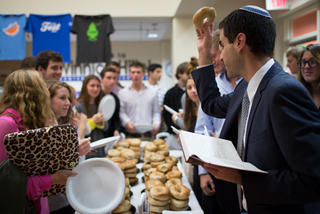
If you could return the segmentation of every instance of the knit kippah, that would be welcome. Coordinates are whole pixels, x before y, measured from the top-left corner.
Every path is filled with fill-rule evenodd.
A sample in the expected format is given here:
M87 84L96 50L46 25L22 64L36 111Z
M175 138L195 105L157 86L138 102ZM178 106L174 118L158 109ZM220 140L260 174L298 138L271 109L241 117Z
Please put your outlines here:
M256 6L251 5L247 5L240 8L242 10L246 10L246 11L254 13L268 18L272 19L271 15L264 9L261 8Z

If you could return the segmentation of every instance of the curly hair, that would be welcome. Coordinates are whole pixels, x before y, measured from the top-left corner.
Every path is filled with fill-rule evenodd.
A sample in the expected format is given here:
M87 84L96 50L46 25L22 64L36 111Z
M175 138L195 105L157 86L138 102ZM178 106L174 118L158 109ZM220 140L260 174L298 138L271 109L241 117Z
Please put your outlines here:
M2 114L6 109L11 108L17 110L20 114L22 118L23 124L26 130L39 128L47 126L48 121L53 121L53 115L48 112L52 112L50 104L49 94L47 90L44 82L40 76L39 72L30 70L17 70L9 75L6 79L4 86L3 94L0 100L0 114Z
M56 118L57 120L59 125L63 124L67 124L71 122L74 115L72 109L72 97L71 99L72 92L71 88L67 83L58 81L51 80L47 81L46 80L47 87L50 93L50 97L52 102L52 98L56 95L58 89L62 88L66 88L69 92L69 96L68 98L70 102L70 105L66 116L58 118ZM52 103L51 104L52 106Z
M81 91L79 97L77 101L80 102L84 104L86 109L88 118L93 116L92 113L90 105L90 97L87 90L87 86L90 81L90 80L94 79L99 81L99 83L101 83L99 78L96 76L92 74L87 76L86 77L83 81L83 83ZM95 103L98 107L103 96L102 92L100 89L100 93L95 99ZM101 85L100 88L101 90Z

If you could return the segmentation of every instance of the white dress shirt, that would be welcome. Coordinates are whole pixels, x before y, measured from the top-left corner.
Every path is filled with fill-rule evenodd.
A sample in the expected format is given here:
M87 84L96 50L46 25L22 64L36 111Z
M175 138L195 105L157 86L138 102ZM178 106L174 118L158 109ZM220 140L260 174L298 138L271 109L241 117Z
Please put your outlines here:
M130 86L120 90L118 96L120 100L120 118L122 126L126 127L126 123L130 121L136 125L141 124L146 125L144 124L155 125L160 126L161 119L160 110L158 103L157 90L151 88L147 86L145 86L139 90L139 92L134 89Z

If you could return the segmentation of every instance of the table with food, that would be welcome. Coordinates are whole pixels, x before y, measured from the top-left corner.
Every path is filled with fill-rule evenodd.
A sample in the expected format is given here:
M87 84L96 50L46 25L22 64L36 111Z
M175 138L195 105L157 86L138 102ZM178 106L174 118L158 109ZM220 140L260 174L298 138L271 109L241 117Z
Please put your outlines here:
M155 214L159 213L182 211L193 212L201 214L203 213L180 162L183 151L171 150L164 140L158 139L149 142L143 141L137 138L128 138L114 144L113 149L108 150L108 156L104 158L93 158L84 161L74 168L78 175L68 179L67 186L67 196L71 206L79 213L109 213L124 214L147 213Z

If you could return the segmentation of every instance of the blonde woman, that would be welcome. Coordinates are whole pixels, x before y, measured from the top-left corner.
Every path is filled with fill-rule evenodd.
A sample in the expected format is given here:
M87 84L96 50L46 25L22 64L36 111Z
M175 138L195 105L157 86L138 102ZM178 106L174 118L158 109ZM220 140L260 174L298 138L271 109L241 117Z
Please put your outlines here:
M0 163L9 158L4 147L4 136L10 133L44 127L53 125L54 118L52 114L48 114L51 110L49 94L45 84L37 71L25 70L19 70L10 74L6 79L2 96L0 100ZM69 176L74 176L78 173L67 170L60 170L51 175L28 177L26 188L26 195L29 200L33 201L35 212L40 214L49 213L47 198L39 198L43 191L43 190L50 189L52 184L61 184L65 185L66 181ZM6 213L4 207L8 209L8 213L15 213L12 211L17 209L17 205L10 207L11 203L15 204L19 201L16 194L11 194L8 192L4 192L1 186L0 196L4 195L5 201L2 201L2 212ZM0 182L3 185L7 185L12 179L8 179L7 183ZM16 186L12 186L12 188L16 188Z

